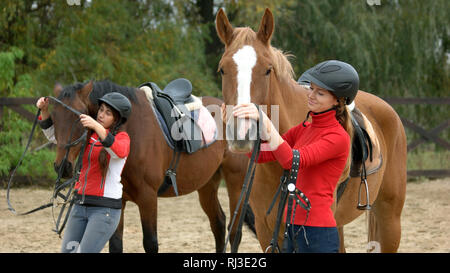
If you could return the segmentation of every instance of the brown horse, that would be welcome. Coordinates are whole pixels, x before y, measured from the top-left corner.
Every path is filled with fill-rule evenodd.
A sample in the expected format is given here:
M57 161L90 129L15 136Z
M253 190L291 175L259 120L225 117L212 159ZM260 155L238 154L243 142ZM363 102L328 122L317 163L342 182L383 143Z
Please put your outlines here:
M110 252L122 252L123 219L126 201L131 201L137 204L140 214L143 233L143 244L146 252L158 252L157 229L157 193L173 155L171 148L167 145L151 105L143 91L135 88L120 86L108 81L95 82L91 81L86 84L77 83L64 88L60 85L55 86L54 93L61 101L79 112L88 114L95 117L98 110L97 99L109 92L120 92L129 98L132 104L132 112L124 127L131 139L130 152L122 174L123 194L123 206L121 218L118 228L110 241ZM217 253L223 251L225 240L225 215L219 202L217 194L221 178L225 178L227 189L229 193L230 211L234 211L241 188L246 166L248 159L242 156L234 155L226 150L226 142L219 139L209 146L192 154L182 153L177 170L177 179L178 191L180 195L188 194L194 191L198 191L201 207L208 216L215 239ZM54 169L58 170L65 153L65 145L68 141L72 127L76 128L70 141L80 138L83 131L77 116L57 103L54 104L51 114L54 124L57 143L57 152ZM66 178L71 176L74 163L81 148L80 144L70 150L67 161L63 167ZM221 100L210 97L204 97L201 102L206 106L216 105L219 112ZM175 196L173 188L169 188L161 197L171 197ZM231 237L240 236L233 227ZM223 130L223 123L216 121L218 125ZM175 199L172 206L178 206Z
M257 33L249 28L233 28L223 10L219 10L216 19L216 29L219 37L226 47L219 64L219 70L222 75L222 89L224 100L227 105L234 105L244 102L251 102L261 105L267 105L267 115L271 118L271 105L278 105L279 132L283 134L289 129L303 121L307 113L307 89L296 82L293 77L293 69L285 54L270 45L271 37L274 30L274 19L270 10L266 9ZM371 202L374 201L370 215L370 226L369 239L372 245L379 246L382 252L396 252L399 246L401 234L400 217L405 199L406 183L406 139L403 126L396 112L382 99L360 90L355 100L356 106L369 120L379 141L383 162L379 170L368 176L368 182ZM263 251L269 245L276 220L273 212L266 217L266 213L277 188L283 170L277 162L272 162L258 165L252 192L250 198L250 204L254 212L256 233ZM340 201L334 204L333 209L340 233L341 251L344 251L343 226L361 215L362 211L357 209L360 178L352 178L348 183ZM254 141L237 140L229 142L229 149L236 151L247 152L252 148ZM234 126L238 122L233 121Z

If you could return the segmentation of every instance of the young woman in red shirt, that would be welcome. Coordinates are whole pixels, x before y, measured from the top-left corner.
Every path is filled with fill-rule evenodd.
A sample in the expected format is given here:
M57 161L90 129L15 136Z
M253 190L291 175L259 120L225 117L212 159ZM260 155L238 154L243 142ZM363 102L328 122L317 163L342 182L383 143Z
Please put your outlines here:
M290 170L293 159L293 149L298 150L300 154L300 161L296 187L305 194L311 204L310 213L298 207L293 220L293 232L288 232L287 242L284 242L286 252L339 252L339 237L332 209L334 192L340 178L348 176L350 168L350 159L351 140L353 133L350 114L346 106L353 102L359 86L359 78L355 69L349 64L339 61L332 60L320 63L307 71L300 77L299 82L310 86L308 97L309 112L304 122L292 128L281 136L267 116L262 112L262 128L263 139L267 139L268 151L262 151L257 162L262 163L277 160L284 169ZM236 105L233 110L233 115L238 118L249 118L257 120L260 118L258 109L253 103ZM306 121L310 115L312 119L311 123Z
M120 220L122 204L122 193L121 174L130 150L130 138L126 132L120 130L120 126L124 124L131 112L131 103L123 94L113 92L105 95L98 100L99 108L96 119L84 114L80 114L80 122L86 128L92 130L88 144L85 149L83 156L82 167L79 178L75 185L74 205L69 216L62 243L61 252L66 253L70 252L97 253L101 251L116 229ZM49 98L41 97L36 104L41 110L41 127L49 140L56 143L53 124L48 110Z

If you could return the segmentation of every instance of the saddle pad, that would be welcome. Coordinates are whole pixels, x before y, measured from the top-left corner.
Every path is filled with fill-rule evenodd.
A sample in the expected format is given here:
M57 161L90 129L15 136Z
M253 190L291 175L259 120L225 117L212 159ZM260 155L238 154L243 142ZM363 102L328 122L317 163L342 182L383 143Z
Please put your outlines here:
M207 146L213 143L217 138L218 130L217 125L214 119L209 111L202 105L199 110L198 113L198 119L196 120L203 134L203 140L202 145L206 145Z

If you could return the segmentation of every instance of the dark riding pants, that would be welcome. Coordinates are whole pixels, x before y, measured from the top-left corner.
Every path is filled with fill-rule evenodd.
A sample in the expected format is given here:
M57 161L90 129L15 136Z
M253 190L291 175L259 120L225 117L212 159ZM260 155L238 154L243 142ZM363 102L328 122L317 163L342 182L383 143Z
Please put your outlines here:
M296 240L297 244L299 253L337 253L339 250L339 237L338 232L336 227L318 227L304 226L294 225L289 228L287 241L283 243L283 252L288 253L294 252L295 248L293 238L297 233Z

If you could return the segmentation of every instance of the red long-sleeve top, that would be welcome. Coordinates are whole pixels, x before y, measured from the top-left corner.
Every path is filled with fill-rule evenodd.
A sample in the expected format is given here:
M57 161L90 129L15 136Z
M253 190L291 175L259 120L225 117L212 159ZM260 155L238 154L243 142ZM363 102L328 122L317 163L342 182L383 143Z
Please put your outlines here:
M293 154L292 150L297 149L300 153L300 166L296 186L299 189L308 197L311 203L311 209L308 218L305 210L298 205L293 221L295 225L300 225L326 227L334 227L336 224L331 207L333 200L333 195L339 179L345 167L350 148L350 138L348 134L335 118L336 111L332 110L321 114L312 114L312 123L305 122L306 127L300 124L287 131L282 137L285 141L274 151L262 151L258 159L258 163L262 163L277 160L284 169L291 169ZM285 211L285 222L286 220L287 205Z

